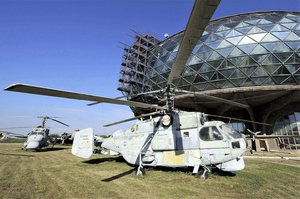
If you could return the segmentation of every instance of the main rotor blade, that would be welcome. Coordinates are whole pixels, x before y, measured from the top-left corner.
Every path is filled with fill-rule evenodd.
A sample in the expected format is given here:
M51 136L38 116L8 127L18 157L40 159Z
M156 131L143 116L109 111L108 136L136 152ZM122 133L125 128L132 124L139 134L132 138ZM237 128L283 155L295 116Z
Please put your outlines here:
M255 138L262 138L260 139L267 138L300 138L300 135L254 135Z
M223 103L228 104L232 106L234 106L247 109L248 107L249 109L249 105L241 103L231 100L229 100L222 98L210 95L203 94L200 92L194 92L182 90L177 90L177 92L180 92L185 93L187 94L180 95L173 97L176 99L180 99L188 97L198 96L202 96L203 97L214 101Z
M52 120L53 121L57 122L68 127L70 126L66 124L55 119L49 117L48 119Z
M104 127L109 127L115 125L116 125L127 122L131 121L144 117L155 115L161 113L159 112L152 112L154 113L144 114L140 115L135 117L123 120L109 124L104 125Z
M114 99L100 96L89 95L87 94L78 93L67 91L53 89L22 84L13 84L9 86L4 90L11 91L27 93L42 95L57 97L67 98L71 99L84 100L90 101L107 103L123 105L138 107L144 108L148 108L159 109L163 110L166 108L156 105L148 104L139 102L131 101L127 101Z
M103 102L95 102L87 104L87 106L91 106L96 105L101 103ZM114 98L115 99L121 99L126 97L127 96L123 96Z
M0 128L0 130L12 129L16 129L29 128L34 128L37 126L29 126L25 127L12 127L4 128Z
M220 118L228 119L238 121L247 122L251 123L264 125L271 126L273 125L270 124L257 122L249 120L242 119L230 117L216 115L210 114L205 114L206 116L210 116Z
M192 52L192 51L202 35L211 18L220 2L220 0L196 0L184 33L177 55L173 64L172 69L168 78L168 85L171 84L174 77L178 77L184 68L187 61Z

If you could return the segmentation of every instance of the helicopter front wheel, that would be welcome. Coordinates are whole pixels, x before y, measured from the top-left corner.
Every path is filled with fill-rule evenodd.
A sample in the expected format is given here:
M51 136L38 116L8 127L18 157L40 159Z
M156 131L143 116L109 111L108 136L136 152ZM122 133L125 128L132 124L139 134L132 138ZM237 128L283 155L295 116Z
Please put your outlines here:
M208 179L208 174L210 171L211 170L207 167L202 167L204 168L200 169L196 175L197 178L198 176L201 180L205 180Z
M145 169L141 166L140 165L137 169L136 175L138 176L142 176L145 175Z

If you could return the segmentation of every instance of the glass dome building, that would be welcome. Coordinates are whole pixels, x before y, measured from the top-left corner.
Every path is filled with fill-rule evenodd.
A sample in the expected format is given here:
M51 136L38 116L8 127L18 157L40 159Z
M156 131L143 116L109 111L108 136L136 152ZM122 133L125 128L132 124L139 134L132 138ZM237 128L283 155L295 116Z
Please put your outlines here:
M300 13L274 12L261 12L238 15L215 20L210 22L186 64L186 67L180 78L174 81L174 85L178 88L193 91L203 91L207 90L229 88L251 86L293 84L300 84ZM145 82L153 90L161 89L165 87L167 78L175 58L183 33L181 32L164 41L151 50L148 59L147 77Z
M175 104L177 108L189 111L202 111L207 113L237 117L261 122L274 124L280 118L300 110L300 12L270 11L266 12L258 12L235 15L211 21L192 52L180 77L173 80L173 86L179 89L190 91L196 93L182 96L175 96ZM167 80L184 33L180 32L161 41L150 39L146 42L141 41L125 51L120 80L121 84L119 88L128 99L151 103L153 96L136 97L135 94L165 88ZM214 96L248 105L246 109L206 98L205 95ZM272 129L264 125L253 125L253 129L261 129L265 132L271 133ZM137 114L145 110L132 109Z

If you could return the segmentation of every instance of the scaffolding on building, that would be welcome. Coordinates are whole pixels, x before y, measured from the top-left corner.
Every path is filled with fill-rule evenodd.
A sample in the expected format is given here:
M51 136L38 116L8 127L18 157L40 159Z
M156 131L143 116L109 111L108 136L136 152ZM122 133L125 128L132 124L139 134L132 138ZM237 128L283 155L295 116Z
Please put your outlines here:
M145 79L147 71L147 59L149 50L157 45L161 41L154 37L148 34L142 35L135 32L135 37L134 35L135 40L133 45L128 45L124 44L124 52L121 67L120 73L118 90L121 91L124 96L128 97L149 89L145 83Z

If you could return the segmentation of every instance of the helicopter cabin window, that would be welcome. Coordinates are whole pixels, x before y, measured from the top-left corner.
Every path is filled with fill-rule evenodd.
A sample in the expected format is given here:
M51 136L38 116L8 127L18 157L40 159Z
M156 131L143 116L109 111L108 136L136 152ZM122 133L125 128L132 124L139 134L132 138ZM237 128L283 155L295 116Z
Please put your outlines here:
M215 126L211 126L209 127L204 127L201 129L199 135L200 133L200 139L204 141L211 141L222 140L223 138L223 137L219 131Z

